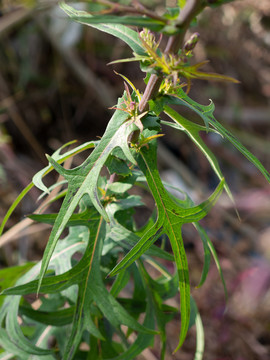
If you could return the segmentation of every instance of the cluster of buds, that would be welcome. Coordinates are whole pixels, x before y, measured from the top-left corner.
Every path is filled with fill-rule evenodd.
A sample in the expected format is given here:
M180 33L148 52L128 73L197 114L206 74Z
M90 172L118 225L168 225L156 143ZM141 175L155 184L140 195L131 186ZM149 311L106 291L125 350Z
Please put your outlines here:
M143 42L150 48L154 51L156 51L158 48L160 44L162 38L162 34L161 34L159 39L158 42L156 41L155 36L149 29L144 28L139 34L140 37ZM146 49L147 51L147 48Z
M176 55L168 54L167 59L168 66L171 70L175 70L180 68L186 64L188 60L187 57L192 54L191 53L192 51L195 47L198 42L200 36L198 32L197 32L193 34L192 34L190 38L186 41L183 47L183 51Z
M175 77L166 77L163 81L160 87L160 90L159 90L162 95L171 94L175 94L179 88L186 86L186 84L180 81L180 80L177 76Z
M176 70L185 65L187 61L186 57L181 54L168 54L166 57L166 61L170 70Z
M186 57L182 54L163 54L162 59L163 62L162 71L167 76L169 80L168 84L171 83L171 86L175 87L179 86L179 76L183 69L185 68L187 61Z

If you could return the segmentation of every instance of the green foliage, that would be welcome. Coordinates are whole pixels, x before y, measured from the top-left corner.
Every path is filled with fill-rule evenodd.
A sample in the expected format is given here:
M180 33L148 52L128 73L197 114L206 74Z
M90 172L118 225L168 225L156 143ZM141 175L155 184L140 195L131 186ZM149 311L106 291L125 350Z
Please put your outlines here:
M210 253L214 258L226 292L226 286L215 249L199 221L207 215L218 199L224 188L233 201L232 195L219 166L218 161L200 136L201 132L218 134L230 142L257 167L270 183L270 176L261 163L227 130L214 117L214 104L203 106L191 99L183 89L190 86L190 78L212 78L229 81L234 80L217 74L205 74L197 70L200 64L191 65L192 47L181 48L177 53L162 52L154 37L148 30L164 33L171 27L173 35L182 37L193 18L179 20L179 14L189 1L179 0L177 9L170 9L161 17L142 7L134 7L131 17L129 5L117 4L121 16L114 14L114 3L107 1L96 2L98 13L93 14L76 10L62 2L60 6L71 19L90 26L119 38L131 48L134 58L148 75L145 82L151 85L150 74L158 77L160 81L159 91L154 94L148 88L143 95L148 95L149 110L138 110L143 96L124 75L125 91L120 99L100 141L86 143L61 155L64 146L48 157L49 165L34 176L33 181L17 198L5 217L0 232L14 209L28 191L35 185L43 192L42 197L50 193L54 185L49 188L43 183L43 177L53 169L63 176L66 187L62 204L57 214L34 214L29 216L32 220L52 225L52 230L41 262L21 266L0 271L1 300L0 327L0 344L3 349L0 359L98 359L131 360L153 345L156 335L160 338L160 359L165 359L166 347L166 324L180 313L181 321L177 352L183 343L190 327L195 325L197 330L197 342L194 359L202 359L204 347L204 335L201 319L191 293L188 264L182 234L183 224L192 223L199 235L204 248L204 263L199 288L206 280L210 265ZM185 133L205 156L220 181L215 191L204 201L197 205L179 189L184 198L180 200L169 192L169 187L161 181L157 163L158 138L162 135L162 126L168 126ZM142 197L129 192L135 187L142 188L152 194L156 206L142 228L138 228L133 217L135 209L144 205ZM60 165L66 160L87 149L94 149L80 166L68 170ZM202 125L187 119L176 109L179 104L198 114L202 121ZM25 295L40 294L40 306L36 311ZM180 292L180 309L166 305L166 300L175 296ZM169 241L173 253L166 251L159 243L164 238ZM125 25L147 28L141 34ZM171 275L165 264L174 263L175 271ZM164 112L172 121L162 121ZM109 178L100 175L105 167ZM203 8L206 2L193 2ZM69 234L59 240L66 228ZM47 345L53 337L55 345ZM153 269L160 275L153 277ZM195 8L194 17L199 12Z

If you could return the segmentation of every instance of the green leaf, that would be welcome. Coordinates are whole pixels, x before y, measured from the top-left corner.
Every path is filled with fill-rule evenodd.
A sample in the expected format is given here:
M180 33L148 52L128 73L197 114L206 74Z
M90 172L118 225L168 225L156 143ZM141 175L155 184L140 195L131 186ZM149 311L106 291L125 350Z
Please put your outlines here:
M91 227L91 225L94 221L98 221L100 218L100 213L99 215L95 208L91 208L90 210L89 208L79 213L72 214L70 218L67 223L67 227L82 226ZM29 218L35 221L48 224L54 225L56 221L58 214L31 214L33 215L28 215Z
M16 355L19 356L19 359L25 360L29 359L29 354L27 353L19 347L11 340L6 332L2 329L0 329L0 346L8 351L8 353L14 354L12 355L13 359L15 354Z
M104 209L98 196L97 187L97 183L100 172L114 148L120 147L127 158L131 163L136 163L129 149L128 142L128 138L131 133L137 129L133 119L128 120L128 115L123 111L118 110L114 114L109 123L105 133L98 145L84 162L79 166L74 169L67 170L60 166L52 157L47 157L53 166L68 182L68 190L57 217L49 239L43 256L38 288L38 292L49 264L50 259L57 243L70 218L84 195L88 195L94 205L107 222L110 219Z
M134 247L111 272L109 275L112 276L132 263L142 255L150 246L158 233L166 233L170 240L178 271L180 293L181 299L181 331L178 345L176 351L181 346L186 336L188 328L190 312L190 295L189 274L187 261L181 233L183 223L194 222L200 220L206 215L217 200L222 191L225 181L221 181L215 192L210 197L207 201L197 206L189 207L185 207L183 201L183 207L179 206L180 201L176 202L172 200L170 196L165 189L160 178L157 167L156 152L156 142L152 141L149 145L149 149L142 147L138 153L136 158L139 166L146 178L150 189L157 205L158 215L156 222L142 237L138 243Z
M5 289L13 286L22 275L24 274L36 264L34 263L25 263L27 264L7 268L5 269L1 269L0 272L0 288L1 292ZM0 306L2 306L4 301L4 296L0 297Z
M5 299L5 302L2 308L0 323L2 327L5 326L5 329L1 327L0 332L4 334L1 338L0 343L4 348L18 356L21 359L28 359L30 354L35 354L46 358L46 354L50 354L52 352L33 345L33 344L25 337L20 328L18 322L19 307L20 301L20 296L10 296ZM56 274L69 268L71 268L71 256L76 252L84 250L86 243L78 240L82 240L85 235L85 231L82 231L82 227L79 226L80 230L79 233L71 231L66 239L57 244L56 250L51 262L50 267L53 268ZM10 289L6 289L7 293L28 293L35 292L37 287L37 281L30 281L37 276L40 270L40 264L37 264L27 273L21 277L17 284L18 286ZM70 271L68 271L64 274L56 275L61 277L63 282L68 282L70 279ZM57 292L57 286L51 283L54 292ZM69 286L70 288L76 283L71 281L70 281ZM81 278L79 273L77 277L79 283ZM23 285L20 285L27 281L31 282ZM15 291L19 288L23 289L23 291ZM41 320L45 322L44 318L41 314ZM46 278L51 281L54 277ZM38 311L36 315L40 318L39 313ZM49 315L47 320L53 321L51 320ZM89 231L84 227L86 233ZM76 294L73 287L73 293ZM69 299L73 299L71 295ZM49 287L51 291L53 290Z
M192 296L191 299L191 306L193 307L194 311L195 318L196 332L196 350L194 358L194 360L201 360L203 359L204 347L204 331L202 321L196 304Z
M136 358L143 350L152 346L153 346L154 339L154 335L150 333L148 334L147 334L140 332L137 337L136 339L128 349L120 355L110 360L132 360ZM146 328L155 330L155 316L153 303L151 293L150 295L148 290L147 295L147 304L144 321L143 324Z
M65 3L61 1L60 6L67 14L70 18L83 24L85 24L95 28L99 30L110 34L120 39L129 45L132 50L137 54L142 56L147 55L141 43L139 35L136 31L132 30L127 27L123 25L117 24L109 24L105 23L100 25L98 24L93 24L87 23L87 19L91 18L91 15L83 11L78 11L73 8Z
M5 225L13 212L24 197L33 187L35 185L40 189L48 193L49 191L42 181L42 177L43 177L51 171L53 170L53 166L49 165L36 174L33 178L33 182L32 182L24 189L22 191L15 200L10 207L7 212L4 218L0 227L0 237L4 229ZM98 142L96 141L88 142L73 149L67 152L60 156L60 151L69 145L74 144L74 140L64 145L59 149L51 156L60 163L64 162L64 161L73 156L81 152L94 147Z
M110 235L112 239L124 249L129 250L137 244L140 239L137 235L125 228L121 226L115 225L112 230ZM151 239L149 244L147 245L147 249L145 250L145 254L149 256L154 256L168 260L172 260L173 256L167 252L152 244L161 236L162 232L158 231L154 233Z
M210 240L206 232L203 228L199 223L194 223L194 225L199 234L203 244L204 252L204 264L202 273L200 281L198 285L197 284L197 288L202 286L204 283L208 274L210 266L210 252L208 244L210 241Z
M4 338L7 342L4 347L7 350L13 352L13 345L17 346L17 351L14 353L17 354L19 352L23 354L30 354L42 356L50 354L51 350L42 349L32 344L29 340L25 338L19 325L18 322L17 316L20 299L20 297L9 297L5 300L0 318L1 324L5 318L6 331ZM4 330L0 329L0 333Z
M0 328L0 343L5 349L14 354L19 356L20 359L29 359L29 356L35 354L46 359L45 355L52 352L44 349L43 349L34 345L25 337L20 328L18 322L20 296L11 296L6 298L0 316L0 324L6 328ZM59 265L57 260L61 259L61 263L64 263L64 268L68 263L68 259L70 260L72 255L77 251L80 251L82 247L82 243L78 242L78 237L71 239L69 234L68 241L64 240L57 246L56 251L52 259L51 266L55 266L55 271L57 274L57 269ZM27 281L29 281L37 276L40 270L40 264L38 264L33 267L24 275L19 279L17 287L26 286L29 284L19 285ZM35 288L33 292L37 289Z
M4 228L8 220L13 212L24 197L32 188L34 186L33 183L30 183L26 188L22 190L22 191L17 197L12 204L5 215L0 227L0 236L2 235Z
M86 327L86 312L86 298L89 305L93 300L89 295L88 291L90 276L93 270L93 266L94 256L98 242L103 234L101 232L102 218L100 217L99 221L95 223L95 226L91 228L89 243L87 249L88 266L85 272L81 274L82 278L79 284L79 288L75 311L74 314L72 327L70 335L65 348L65 352L63 356L63 360L72 359L79 344L83 331Z
M22 314L42 323L48 323L57 326L69 323L73 313L73 322L72 331L65 347L65 353L62 359L71 359L74 355L84 330L88 330L93 335L100 339L104 339L101 334L92 321L90 309L91 304L97 304L104 316L114 327L118 328L123 324L136 331L153 336L156 332L141 325L127 313L127 312L107 290L103 282L100 271L100 255L104 237L105 223L99 214L99 221L95 220L87 222L84 210L81 223L75 213L70 220L68 225L82 228L78 223L87 224L90 229L90 235L89 242L82 260L70 270L63 274L44 278L41 289L48 293L53 292L58 293L61 285L63 291L63 282L73 287L76 282L79 287L78 296L75 311L72 308L49 313L42 311L35 312L22 306L20 310ZM11 304L7 307L8 311L13 306L13 316L6 314L6 322L9 326L7 330L11 331L17 318L18 311L14 310L18 308L20 297L10 297ZM34 291L37 285L37 281L33 281L24 285L17 286L16 288L10 289L10 293L23 293L17 290L23 289L31 292L31 285ZM57 245L57 251L61 252L53 256L50 267L57 265L55 258L64 255L60 245L65 249L65 239ZM49 214L39 216L39 220L53 223L55 220L55 216ZM38 272L38 268L32 270L31 277L36 276ZM42 354L39 348L35 353ZM48 290L44 287L49 284ZM76 253L76 247L72 250ZM27 277L30 278L30 272ZM60 320L57 320L59 314ZM24 339L22 336L21 343Z
M43 293L51 294L58 293L81 281L82 281L84 274L87 270L89 263L91 253L89 248L90 251L86 251L81 261L68 271L62 274L53 276L45 277L41 286L40 291ZM4 295L24 295L36 293L38 285L38 280L34 280L25 284L6 289L1 293ZM75 252L80 250L82 245L81 243L77 243L76 246L72 245L69 247ZM40 263L39 266L35 272L35 276L37 276L40 268ZM56 254L52 257L52 261L56 258ZM69 250L69 248L66 249Z
M132 188L133 186L133 184L131 183L119 182L115 182L113 183L108 185L107 189L109 193L120 194L122 194L126 192Z
M204 264L200 282L197 288L202 286L206 279L207 275L209 271L210 263L210 252L211 252L216 264L219 273L222 281L226 298L226 300L228 296L227 294L227 290L225 282L219 260L213 245L206 232L202 226L197 222L194 222L193 224L197 231L202 241L204 250ZM185 196L185 201L187 205L194 205L193 201L192 201L186 193L182 191L178 188L167 183L163 182L163 183L165 187L170 189L171 188L178 191L183 195ZM171 195L174 200L181 203L183 202L183 200L179 200L179 198L174 197L176 196Z
M111 290L110 292L112 296L116 297L121 291L128 283L130 279L130 272L128 271L124 271L119 273L111 288Z
M151 289L159 294L159 297L163 299L161 300L166 300L172 298L177 295L178 291L178 278L177 274L172 275L169 272L166 268L166 267L161 264L153 258L148 258L147 256L146 261L146 262L151 265L157 270L161 273L161 276L156 279L155 280L150 278L150 275L148 280L151 284Z
M86 252L80 262L71 269L61 274L54 276L46 277L41 289L43 293L57 293L78 282L86 268L89 261L88 253ZM41 263L38 263L26 274L22 277L15 287L4 289L1 295L23 295L35 293L37 289L38 280L31 280L39 275L40 267ZM62 266L66 268L66 264L71 262L70 261L71 256L76 252L81 252L85 245L83 242L77 241L81 238L77 236L76 243L72 243L68 237L69 242L62 240L60 244L63 245L57 247L54 255L53 255L50 267L57 269L56 265L60 262Z
M63 154L61 154L61 151L68 146L74 143L74 141L72 141L65 144L58 149L52 154L51 158L55 161L60 164L71 157L75 156L77 154L82 152L83 151L94 148L99 142L100 141L95 141L87 142L66 152ZM50 164L44 168L34 175L33 180L33 184L38 188L46 193L50 193L48 189L43 182L43 177L55 168Z
M212 168L220 180L224 178L220 168L217 160L215 156L207 146L201 138L199 134L200 131L206 131L206 127L201 126L194 123L186 119L181 115L177 112L168 106L164 106L164 112L172 119L181 126L181 130L185 132L190 138L206 157L210 164ZM229 188L227 183L225 181L224 187L228 195L234 204L234 199L232 194Z
M226 138L230 142L262 173L268 182L270 182L270 175L268 171L264 167L259 160L242 145L237 138L220 124L215 118L213 114L215 109L215 107L212 100L208 106L200 105L190 98L188 96L182 89L178 89L178 96L174 96L164 97L165 102L170 104L183 105L189 108L198 114L202 118L205 123L206 129L208 130L210 125L222 136Z
M79 16L71 15L71 19L86 25L111 24L117 24L132 26L136 26L140 28L144 28L145 27L151 30L156 32L161 31L165 24L166 23L159 20L154 19L144 16L145 17L133 16L124 16L102 15L96 15L94 16L88 13L84 12L84 14Z
M44 311L34 310L30 307L22 306L20 306L20 311L18 312L22 315L26 316L31 319L41 323L43 324L55 326L63 326L71 323L72 321L73 316L74 312L74 306L64 309L56 311Z
M89 329L92 335L101 338L101 335L92 322L92 327L89 328L89 319L91 324L91 318L89 318L89 307L94 302L104 316L113 326L117 328L122 324L126 325L134 330L145 333L156 333L141 325L130 316L127 312L108 291L105 286L102 279L100 269L100 256L106 229L104 220L100 216L100 220L95 225L91 227L90 238L86 253L87 253L88 265L87 269L83 272L78 280L79 291L73 320L72 331L67 343L63 357L64 360L72 359L81 339L82 334L85 329ZM45 277L44 282L47 281Z
M218 270L220 277L222 281L223 286L225 295L226 297L226 301L228 298L228 294L226 285L222 270L217 254L213 245L209 238L207 240L208 246L211 252L216 264L216 266Z
M110 240L114 240L115 244L122 246L124 249L129 250L140 240L140 236L129 230L120 224L116 219L116 213L120 211L126 210L133 206L144 205L141 203L138 204L136 196L130 196L126 199L122 199L119 201L110 203L107 207L107 211L111 217L115 219L114 224L111 226L109 234ZM174 260L173 256L167 252L154 245L153 245L146 250L146 255L150 256L154 256L168 260ZM154 237L154 241L160 236L157 232Z
M125 161L115 156L111 155L110 155L107 160L105 165L106 165L110 174L116 173L119 175L123 176L127 176L131 175L131 171L127 165Z
M93 263L93 269L91 273L91 278L89 281L90 286L87 289L90 297L94 300L101 311L108 320L116 327L117 327L123 324L137 331L142 332L146 334L156 334L156 332L141 325L134 320L119 304L115 299L107 290L102 280L101 275L98 258L95 256ZM101 251L102 245L103 244L99 243L96 250L98 255Z
M228 299L228 294L226 285L225 281L219 260L214 247L211 241L203 227L197 222L194 222L193 224L197 231L202 241L204 250L204 265L201 278L197 288L201 286L202 286L206 279L207 275L209 271L210 263L210 252L211 252L216 264L224 289L224 291L226 299ZM170 185L166 183L162 183L167 187L172 188L179 191L183 194L185 195L186 199L185 198L186 203L190 205L194 205L193 201L189 198L187 194L181 191L175 187ZM182 202L182 200L180 200L174 196L173 197L178 203L178 201Z
M178 278L177 281L172 280L178 276L172 276L162 265L162 272L164 272L165 276L156 280L152 279L148 272L146 270L141 261L139 261L139 268L146 285L148 295L151 299L154 315L156 319L157 326L160 332L161 344L161 349L160 360L164 360L165 358L167 337L166 336L166 326L167 322L171 321L174 316L178 311L174 308L168 306L163 303L164 297L163 298L165 288L170 291L167 286L169 284L174 288L172 292L174 295L171 296L171 294L167 297L173 297L178 291ZM166 280L164 279L166 276Z

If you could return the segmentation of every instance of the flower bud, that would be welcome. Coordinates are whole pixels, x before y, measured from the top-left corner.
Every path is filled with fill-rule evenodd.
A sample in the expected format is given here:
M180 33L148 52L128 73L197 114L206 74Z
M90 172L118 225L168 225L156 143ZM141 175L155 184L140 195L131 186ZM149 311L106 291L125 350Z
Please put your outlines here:
M196 33L192 34L190 38L186 42L184 45L184 50L187 52L193 50L197 43L199 39L200 35L197 31Z

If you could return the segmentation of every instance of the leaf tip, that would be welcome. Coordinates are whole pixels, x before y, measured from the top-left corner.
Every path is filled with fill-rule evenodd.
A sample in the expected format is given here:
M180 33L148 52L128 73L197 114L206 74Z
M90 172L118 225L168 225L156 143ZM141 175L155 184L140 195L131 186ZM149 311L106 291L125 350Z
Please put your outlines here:
M114 271L117 270L115 268L113 269L106 275L106 279L112 278L113 276L117 275L118 271Z
M183 343L179 343L175 350L173 351L172 355L175 355L177 351L181 348L182 344Z

